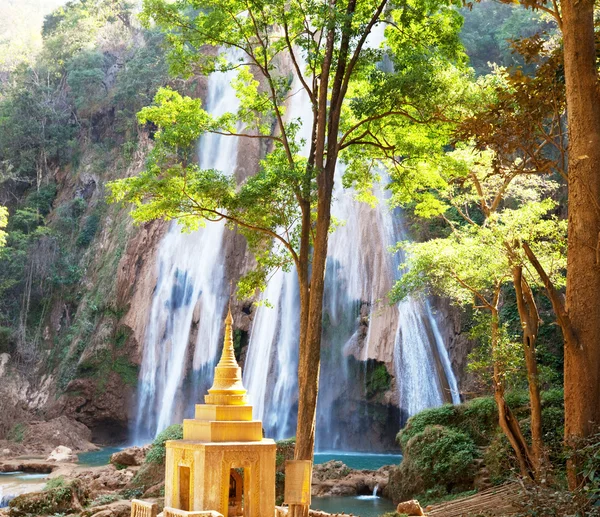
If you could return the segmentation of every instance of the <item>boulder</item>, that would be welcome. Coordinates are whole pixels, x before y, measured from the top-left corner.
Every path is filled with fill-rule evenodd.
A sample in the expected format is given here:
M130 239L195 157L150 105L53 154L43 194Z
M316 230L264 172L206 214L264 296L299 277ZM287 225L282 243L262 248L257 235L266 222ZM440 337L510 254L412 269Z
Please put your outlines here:
M120 500L108 504L99 506L84 510L81 514L82 517L129 517L131 513L131 501L125 500Z
M397 507L397 513L404 514L411 516L423 516L425 515L422 508L417 500L412 500L399 503Z
M73 453L72 449L64 446L57 446L51 453L46 460L47 461L61 462L76 463L78 460L77 455Z
M137 447L137 446L126 448L111 455L110 459L110 463L116 466L141 466L144 462L147 453L150 448L150 445L142 447Z
M77 474L77 478L87 485L94 494L112 492L123 489L130 483L134 476L134 472L128 469L118 470L112 465L99 467L83 471Z
M92 437L91 430L85 425L63 415L47 421L32 421L25 425L24 435L22 445L28 454L48 454L59 446L69 447L73 452L82 452L96 450L99 448L91 442Z
M313 475L313 482L311 488L312 495L316 497L333 496L351 496L373 494L376 487L379 494L383 493L389 478L389 472L392 466L384 466L377 470L355 470L350 468L340 461L333 460L322 464L314 466Z

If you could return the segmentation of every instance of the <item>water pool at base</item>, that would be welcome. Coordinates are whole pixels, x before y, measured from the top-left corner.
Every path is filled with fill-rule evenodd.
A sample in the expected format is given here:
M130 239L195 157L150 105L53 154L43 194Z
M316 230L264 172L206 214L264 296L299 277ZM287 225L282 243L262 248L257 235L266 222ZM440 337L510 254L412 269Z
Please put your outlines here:
M352 469L366 470L376 470L385 465L398 465L403 457L399 454L358 453L352 452L342 452L330 451L328 452L316 452L314 458L315 464L321 464L331 460L339 460Z
M78 464L91 467L102 466L106 465L109 463L111 455L124 449L122 447L105 447L98 450L78 454Z
M353 469L361 469L376 470L385 465L398 465L403 457L399 454L390 454L362 453L329 451L315 453L315 464L321 464L331 460L337 460L341 461L349 467ZM112 454L123 449L123 447L105 447L98 450L79 454L79 464L92 467L107 465Z
M356 516L363 517L378 517L386 513L395 511L396 507L390 500L374 496L360 496L356 497L312 497L311 509L320 510L329 513L350 513Z

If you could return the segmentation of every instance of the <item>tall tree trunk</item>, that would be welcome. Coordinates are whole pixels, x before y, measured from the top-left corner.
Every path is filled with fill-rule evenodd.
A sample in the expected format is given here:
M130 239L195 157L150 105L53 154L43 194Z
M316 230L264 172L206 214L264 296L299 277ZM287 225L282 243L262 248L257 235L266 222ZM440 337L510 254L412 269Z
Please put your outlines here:
M565 440L569 444L582 437L589 436L600 422L600 297L600 169L600 100L596 62L594 23L594 0L564 0L561 4L563 19L564 59L569 132L568 175L569 205L566 307L578 344L565 343L564 359L565 413ZM579 483L576 464L570 463L569 468L569 486L574 489Z
M301 309L305 314L307 324L304 339L300 341L299 354L298 373L299 395L295 453L294 458L298 460L313 460L315 438L316 416L320 363L323 300L329 229L331 220L331 203L336 159L328 160L327 166L318 177L319 189L317 208L317 218L313 250L310 285L306 306ZM292 505L290 509L290 517L308 517L309 506Z
M491 329L493 372L494 397L498 410L499 420L499 424L515 453L520 469L522 475L532 477L533 467L533 463L528 445L523 435L518 422L505 400L504 371L497 357L500 336L499 317L496 302L491 310L492 316Z
M539 326L539 314L530 288L523 275L522 266L517 265L513 267L513 280L515 288L517 303L522 329L523 346L526 366L530 399L531 431L532 439L531 453L534 468L537 476L544 464L544 452L541 414L542 410L538 369L535 347Z

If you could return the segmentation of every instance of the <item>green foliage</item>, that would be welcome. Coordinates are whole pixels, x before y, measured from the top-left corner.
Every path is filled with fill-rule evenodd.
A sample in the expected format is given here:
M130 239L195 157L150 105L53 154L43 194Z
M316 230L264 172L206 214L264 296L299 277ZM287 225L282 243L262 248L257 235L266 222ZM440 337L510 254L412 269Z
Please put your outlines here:
M58 476L49 480L48 480L44 488L46 491L64 487L68 484L64 476Z
M146 28L157 27L163 34L168 47L172 75L188 78L198 73L207 75L216 70L237 72L231 84L239 100L239 109L214 118L202 108L201 102L169 89L159 89L152 105L140 111L139 122L156 128L155 145L145 170L138 176L111 183L112 199L134 204L133 217L138 222L159 218L181 220L186 230L193 230L208 220L224 218L245 236L257 260L257 268L244 277L238 287L239 297L249 297L265 286L270 270L300 264L300 246L311 247L309 225L314 224L317 188L315 163L325 157L322 151L308 158L302 156L301 120L287 120L284 116L294 83L303 82L315 110L330 110L327 104L318 109L319 99L310 90L322 84L335 96L333 78L339 65L339 76L345 86L340 90L339 109L332 111L337 129L322 138L346 140L339 158L346 162L345 186L356 185L360 199L370 201L369 188L379 176L374 163L394 167L395 156L414 154L413 121L433 120L441 105L451 111L463 88L453 90L465 62L458 35L462 21L458 12L445 2L424 3L410 0L407 5L390 2L386 9L377 9L378 3L368 0L355 4L331 4L329 12L296 2L274 1L267 8L260 2L207 0L201 7L194 0L145 0L141 17ZM205 132L249 136L271 141L258 173L236 186L232 171L200 170L194 159L194 142ZM333 59L331 71L322 67L326 39L315 35L331 29L331 43L340 50L348 43L352 65L347 67L345 59ZM384 20L393 20L386 30L386 50L363 48L364 33ZM278 64L283 59L306 62L284 73ZM281 26L289 37L273 39L269 27ZM386 72L377 65L385 55L395 66ZM220 49L216 54L203 51L205 44ZM328 154L328 167L337 160L337 155ZM307 216L300 225L302 208ZM419 135L429 141L425 129ZM349 17L346 10L357 8Z
M524 9L520 6L490 1L482 1L460 10L465 19L461 34L461 39L469 56L471 64L478 74L489 73L493 65L506 66L514 66L523 65L523 60L512 50L509 40L530 37L544 30L552 29L553 25L538 12Z
M52 63L52 71L56 74L60 74L72 57L83 51L91 50L99 33L108 25L117 26L117 31L113 31L112 37L117 39L119 32L125 31L124 22L128 23L131 12L132 4L125 0L99 0L92 2L84 0L72 0L54 11L46 17L43 26L42 33L44 40L44 49L43 58Z
M59 91L62 86L42 81L37 70L23 69L16 75L15 79L0 97L0 163L0 184L12 180L18 180L33 183L39 175L46 178L50 166L63 165L69 156L76 127L72 119L67 99Z
M74 104L80 114L91 113L97 111L99 103L106 98L108 92L104 81L107 65L105 56L100 52L96 50L90 50L76 54L69 62L67 66L67 82L71 90Z
M23 442L25 436L26 428L25 424L21 423L16 423L12 428L7 437L11 441L19 443Z
M87 247L93 240L100 225L100 215L96 213L93 213L84 220L83 226L77 238L77 245L81 247Z
M515 473L517 463L514 451L505 435L499 432L493 438L483 453L484 462L489 472L490 480L494 485L503 483Z
M475 444L466 434L439 426L427 426L423 432L419 433L409 440L406 446L405 455L409 456L423 476L431 479L436 485L449 481L454 477L459 478L473 474L473 463L478 454Z
M120 375L125 384L134 387L137 385L139 371L139 367L124 357L117 357L112 366L113 371Z
M121 497L125 499L134 499L142 497L144 493L144 489L142 488L129 488L122 490L120 493Z
M429 425L409 439L403 449L403 460L399 468L400 474L400 500L411 497L426 490L437 488L441 495L467 489L472 485L475 473L475 460L478 456L478 450L472 439L466 434L451 428L438 425Z
M167 66L162 45L164 36L155 30L146 30L144 34L144 45L136 48L131 58L125 62L124 66L118 73L114 91L114 102L117 108L117 129L122 132L131 133L136 125L135 113L151 103L158 89L166 84L168 76Z
M365 383L366 387L366 394L368 398L383 394L390 389L392 377L387 370L385 364L374 362L367 362L366 381Z
M0 326L0 353L12 353L14 350L14 340L12 328L8 327Z
M160 433L158 435L153 442L151 447L145 459L145 463L164 464L166 452L165 447L165 442L168 440L177 440L183 438L183 429L181 424L173 424Z
M109 504L119 499L119 496L116 494L104 494L95 498L90 504L91 507L99 506Z
M424 432L425 428L433 425L444 426L448 426L457 420L457 406L450 404L445 404L439 407L426 409L411 417L404 428L398 434L397 439L404 451L409 440L418 434Z

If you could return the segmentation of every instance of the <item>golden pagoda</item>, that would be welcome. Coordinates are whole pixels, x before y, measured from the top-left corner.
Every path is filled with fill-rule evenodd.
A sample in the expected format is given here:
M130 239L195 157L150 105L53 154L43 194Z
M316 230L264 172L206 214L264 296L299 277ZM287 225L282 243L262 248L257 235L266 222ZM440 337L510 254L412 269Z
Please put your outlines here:
M263 438L262 421L252 419L252 406L248 404L245 388L242 383L242 372L235 358L232 335L232 315L229 309L225 322L225 338L221 358L215 369L213 385L205 396L205 404L197 404L195 408L195 418L183 420L183 439L166 441L165 508L178 510L178 516L186 512L215 511L226 517L240 516L249 517L272 517L275 513L275 477L276 445L273 440Z

